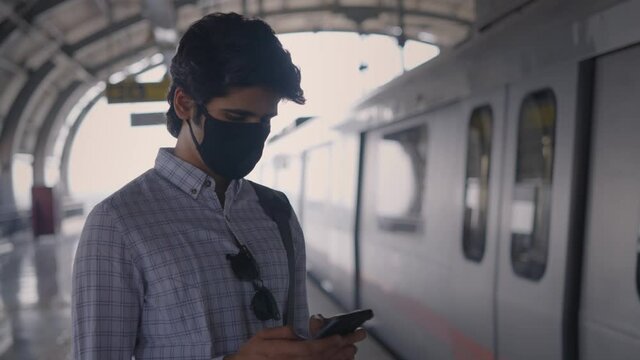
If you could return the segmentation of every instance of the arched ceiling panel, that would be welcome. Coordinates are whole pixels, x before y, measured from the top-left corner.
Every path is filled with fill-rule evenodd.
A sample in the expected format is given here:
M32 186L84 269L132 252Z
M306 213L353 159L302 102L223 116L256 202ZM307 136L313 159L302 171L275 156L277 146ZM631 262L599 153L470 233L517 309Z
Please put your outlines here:
M431 0L427 1L421 0L404 0L404 4L407 9L413 9L421 11L445 14L469 21L473 21L475 17L475 2L466 0ZM396 0L386 1L391 5L398 2Z
M45 13L59 5L63 4L66 0L31 0L27 1L23 0L13 0L9 1L3 1L1 2L3 10L11 9L13 13L24 19L27 23L31 23L36 17L43 13ZM5 11L0 11L0 43L3 43L6 38L14 31L17 29L17 25L15 21L11 20L9 14Z
M36 133L44 117L50 108L54 101L58 91L62 88L58 82L67 71L69 67L68 65L63 65L56 61L54 61L55 66L44 76L32 92L28 100L24 105L19 120L20 124L17 128L16 133L22 135L15 139L15 151L23 153L29 153Z
M148 43L153 40L151 24L147 21L141 21L122 29L99 40L79 50L75 55L76 59L88 68L94 68L99 64L104 63L106 59L111 59L119 55L143 44Z
M3 120L0 136L0 162L3 168L7 168L10 163L15 150L14 144L21 140L16 138L16 134L21 134L25 124L20 122L24 112L33 96L40 87L47 76L55 67L54 61L48 61L36 70L28 72L28 79L23 86L11 105L9 110Z
M73 34L78 27L82 27L87 21L97 16L102 15L102 11L98 7L96 2L83 0L68 0L47 12L41 15L37 18L36 23L43 24L54 32L64 36L66 41L73 42Z
M111 23L115 23L131 17L135 15L141 14L141 4L135 1L130 1L119 3L110 7L106 11L98 5L101 1L73 0L52 9L38 18L37 23L48 30L53 33L61 33L64 37L65 43L70 44L76 43L89 36L107 28Z
M108 19L102 11L97 6L94 2L89 2L81 0L68 1L38 17L36 23L50 33L57 34L63 38L65 43L73 43L100 29L108 24Z
M2 45L0 52L3 56L3 58L19 66L25 66L33 69L37 68L40 64L29 61L31 55L45 47L50 45L47 40L41 37L34 36L20 29L13 32Z
M5 70L0 70L0 87L3 89L0 92L0 118L3 119L8 112L16 97L29 78L24 71L17 72ZM0 133L2 129L2 121L0 121Z
M327 11L316 11L307 13L304 17L300 16L280 15L272 15L264 16L264 19L271 24L277 24L278 32L283 33L287 33L305 31L320 31L324 30L351 31L358 31L357 25L344 16L336 16Z
M40 89L47 89L45 90L38 91L38 102L32 102L29 109L25 111L26 120L22 122L24 127L22 131L25 135L21 138L16 150L19 153L32 153L32 149L35 148L35 142L38 131L37 131L46 115L50 110L56 98L57 93L53 91L52 92L50 87L40 87Z
M121 70L129 65L141 60L152 56L158 52L158 49L153 42L148 42L140 45L107 61L97 65L96 67L91 69L97 77L106 79L109 75Z
M42 125L42 130L38 132L38 135L33 146L34 162L34 185L45 185L45 177L46 159L52 148L55 138L50 134L58 134L64 121L59 118L71 110L73 98L76 102L83 90L82 82L76 80L68 85L65 89L60 92L50 110L46 115L45 119Z
M70 45L66 43L63 47L65 52L74 54L85 47L95 43L139 23L148 21L140 14L132 14L129 16L110 22L108 26L101 29L85 37Z
M36 140L45 118L50 112L54 102L62 92L72 84L79 81L76 72L75 65L71 63L61 64L58 60L56 66L43 81L24 111L22 121L25 125L22 138L18 145L17 151L24 153L32 153L35 146Z

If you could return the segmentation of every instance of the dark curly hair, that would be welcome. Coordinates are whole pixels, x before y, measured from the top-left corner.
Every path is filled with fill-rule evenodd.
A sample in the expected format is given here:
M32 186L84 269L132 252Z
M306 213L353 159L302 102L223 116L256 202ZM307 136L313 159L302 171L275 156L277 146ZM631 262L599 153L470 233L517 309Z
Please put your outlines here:
M303 91L300 86L301 76L299 68L292 63L290 53L284 49L271 27L262 20L246 18L236 13L214 13L205 16L191 25L181 39L177 51L172 60L170 68L171 84L167 97L170 107L167 113L167 130L177 138L183 122L175 112L173 100L176 89L180 87L199 104L204 105L215 97L225 96L231 87L266 86L279 94L284 98L303 105L305 100Z

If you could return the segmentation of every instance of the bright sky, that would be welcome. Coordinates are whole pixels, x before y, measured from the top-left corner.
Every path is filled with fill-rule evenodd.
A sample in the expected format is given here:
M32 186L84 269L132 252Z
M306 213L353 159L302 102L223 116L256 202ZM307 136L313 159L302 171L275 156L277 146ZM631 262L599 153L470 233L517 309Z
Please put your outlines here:
M302 33L279 36L284 46L291 52L294 63L300 67L302 72L302 86L308 101L304 106L285 102L280 105L279 116L272 120L272 133L276 133L299 116L321 115L328 116L340 116L357 100L367 93L402 73L401 54L395 39L378 35L362 36L352 33ZM130 127L130 113L165 112L167 108L166 102L108 105L104 99L99 101L87 116L78 133L71 153L69 174L71 192L75 197L99 199L115 191L151 167L159 147L175 145L175 141L162 126ZM409 41L405 48L405 67L410 69L438 55L438 49L433 46ZM18 157L14 169L16 191L20 199L23 191L28 192L27 178L31 179L29 159ZM146 81L154 81L162 77L165 68L161 67L148 74ZM359 70L361 63L369 67L364 71ZM58 176L50 175L54 180Z

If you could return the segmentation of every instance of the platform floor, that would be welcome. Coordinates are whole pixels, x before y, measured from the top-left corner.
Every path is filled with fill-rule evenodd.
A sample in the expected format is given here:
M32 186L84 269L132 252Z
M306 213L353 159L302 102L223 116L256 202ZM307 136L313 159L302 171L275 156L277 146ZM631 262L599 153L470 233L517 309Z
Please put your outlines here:
M335 314L342 313L343 311L339 306L323 293L321 289L312 281L307 281L307 288L310 314L321 314L324 316L331 316ZM366 340L358 344L358 352L356 356L356 360L395 360L392 356L370 336Z
M42 237L35 241L29 234L18 234L10 239L0 238L0 360L62 360L71 359L71 317L70 308L72 263L83 221L82 217L65 221L61 235ZM342 311L310 281L308 289L311 313L322 313L325 317ZM357 359L380 360L392 360L373 339L369 338L360 346Z

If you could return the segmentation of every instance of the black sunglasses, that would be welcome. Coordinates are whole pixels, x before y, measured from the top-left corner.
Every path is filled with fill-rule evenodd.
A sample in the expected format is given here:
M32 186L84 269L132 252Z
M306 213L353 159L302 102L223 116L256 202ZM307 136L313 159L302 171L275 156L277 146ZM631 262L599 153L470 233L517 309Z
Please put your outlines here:
M277 303L273 295L263 284L257 264L251 253L245 245L241 245L239 253L235 255L227 254L226 257L231 263L232 270L238 279L244 281L251 281L254 287L255 293L251 305L253 311L258 319L264 321L272 319L276 320L280 320L280 314Z

